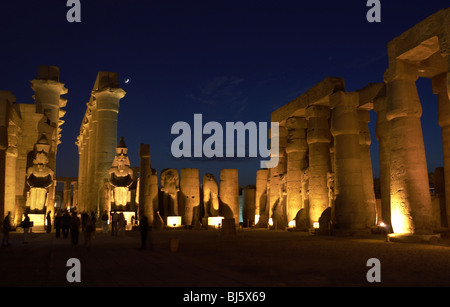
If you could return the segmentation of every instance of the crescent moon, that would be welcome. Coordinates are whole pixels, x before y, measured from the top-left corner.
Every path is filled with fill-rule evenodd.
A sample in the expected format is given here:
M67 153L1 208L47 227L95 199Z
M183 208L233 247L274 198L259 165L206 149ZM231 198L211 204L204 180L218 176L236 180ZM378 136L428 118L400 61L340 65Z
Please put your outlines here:
M125 83L129 83L130 80L127 78L125 79Z

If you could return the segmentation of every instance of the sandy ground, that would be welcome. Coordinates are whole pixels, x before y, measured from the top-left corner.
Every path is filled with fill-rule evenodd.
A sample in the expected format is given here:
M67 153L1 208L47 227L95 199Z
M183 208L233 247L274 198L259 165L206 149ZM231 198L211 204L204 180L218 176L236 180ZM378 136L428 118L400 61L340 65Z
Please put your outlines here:
M81 266L81 282L76 286L135 286L190 287L267 287L378 286L450 286L450 240L444 239L434 244L418 244L386 242L384 235L372 235L361 237L338 237L316 236L294 232L245 229L234 236L222 236L218 230L168 230L152 232L153 250L140 251L140 235L138 231L127 231L116 237L97 231L90 248L85 248L82 233L77 247L71 246L70 239L56 239L55 234L32 233L28 244L22 244L22 233L11 233L11 246L0 248L0 286L74 286L65 279L69 268L65 265L69 258L79 258ZM365 275L371 268L366 265L369 258L379 258L381 283L369 283ZM173 237L179 240L178 252L170 252L170 242Z

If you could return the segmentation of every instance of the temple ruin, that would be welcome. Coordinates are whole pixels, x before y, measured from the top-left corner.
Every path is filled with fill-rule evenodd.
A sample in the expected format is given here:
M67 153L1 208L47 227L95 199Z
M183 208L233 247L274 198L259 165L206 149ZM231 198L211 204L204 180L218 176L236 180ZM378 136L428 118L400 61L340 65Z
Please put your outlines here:
M189 228L228 225L237 226L241 218L246 226L304 231L316 230L320 233L349 234L368 233L382 223L387 224L396 235L430 235L438 228L448 228L450 224L450 7L432 15L389 42L387 48L389 62L382 83L371 83L358 91L346 92L344 78L327 77L304 93L271 113L271 122L279 122L279 140L278 165L274 168L257 170L255 186L243 188L243 216L240 215L238 169L222 169L217 179L211 174L204 174L201 184L199 170L191 168L155 170L151 168L149 143L139 147L140 167L131 167L124 139L117 139L117 125L120 100L127 94L119 85L117 73L99 72L93 86L76 143L79 155L78 179L58 180L67 182L67 196L74 185L73 202L64 199L64 208L74 207L81 212L127 211L136 218L146 215L152 225ZM36 222L55 208L56 156L67 100L61 97L68 91L59 80L59 68L54 66L39 66L37 79L31 81L35 104L18 104L12 92L0 90L0 195L0 214L11 213L17 225L25 211L31 212ZM444 167L435 173L439 183L439 200L431 198L421 123L422 106L414 83L420 77L432 79L433 91L438 96L439 124L442 128L444 155ZM380 164L380 199L376 199L370 153L369 112L376 112L376 136L379 142Z

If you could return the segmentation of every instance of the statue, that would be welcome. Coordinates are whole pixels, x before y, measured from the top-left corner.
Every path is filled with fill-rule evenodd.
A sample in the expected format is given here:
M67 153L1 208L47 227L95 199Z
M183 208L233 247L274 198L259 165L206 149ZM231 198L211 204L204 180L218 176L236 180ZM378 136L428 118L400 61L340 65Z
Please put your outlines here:
M164 216L179 216L178 207L178 201L177 196L179 189L179 180L178 171L175 169L165 169L161 172L160 179L161 185L161 189L164 193L163 203L164 205Z
M27 169L27 183L30 188L29 197L27 202L31 210L43 210L46 202L48 189L53 183L54 172L48 166L48 154L50 147L47 139L44 134L43 134L35 146L35 153L32 166Z
M128 196L129 188L133 182L133 172L130 167L130 163L129 159L127 155L127 148L124 141L124 137L121 137L116 149L116 156L109 171L109 182L113 188L114 200L116 206L126 206L128 201Z
M328 193L329 203L329 207L332 207L333 203L335 199L335 178L334 173L327 172L327 183Z
M203 178L203 202L205 217L214 216L218 216L219 212L218 186L217 182L213 174L206 173Z

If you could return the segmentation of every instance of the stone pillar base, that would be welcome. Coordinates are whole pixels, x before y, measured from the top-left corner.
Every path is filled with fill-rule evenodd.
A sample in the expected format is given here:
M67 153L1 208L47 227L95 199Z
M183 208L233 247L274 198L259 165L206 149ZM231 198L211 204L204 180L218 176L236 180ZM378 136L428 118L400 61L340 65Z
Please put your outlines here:
M441 238L440 234L419 235L413 234L397 234L393 233L387 235L387 242L391 242L410 243L434 243L438 242Z

